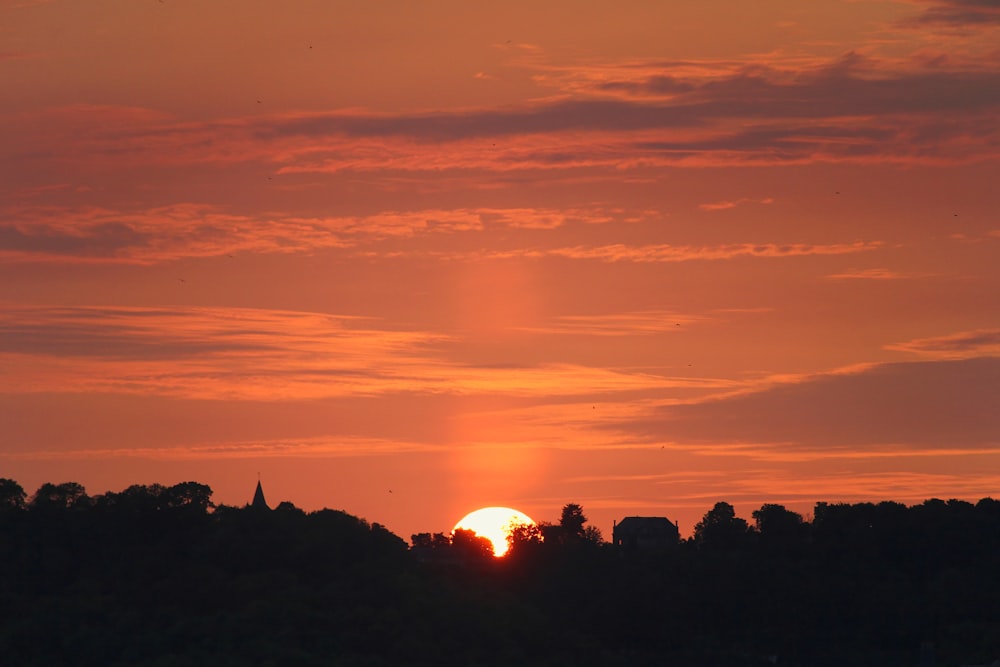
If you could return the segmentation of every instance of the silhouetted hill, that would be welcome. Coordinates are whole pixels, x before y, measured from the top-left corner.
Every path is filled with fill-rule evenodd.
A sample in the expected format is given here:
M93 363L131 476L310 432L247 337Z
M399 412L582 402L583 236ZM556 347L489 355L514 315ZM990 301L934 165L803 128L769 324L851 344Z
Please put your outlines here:
M663 549L622 549L600 541L577 505L568 505L560 524L522 534L506 559L492 559L471 536L413 536L417 549L378 525L332 509L306 513L285 502L275 510L211 506L211 489L200 484L138 486L92 498L74 483L44 485L29 498L12 480L0 480L0 663L7 665L673 665L864 665L893 666L986 664L1000 656L1000 501L929 501L909 508L897 503L817 504L812 522L775 504L754 511L751 525L722 502L709 509L692 538Z

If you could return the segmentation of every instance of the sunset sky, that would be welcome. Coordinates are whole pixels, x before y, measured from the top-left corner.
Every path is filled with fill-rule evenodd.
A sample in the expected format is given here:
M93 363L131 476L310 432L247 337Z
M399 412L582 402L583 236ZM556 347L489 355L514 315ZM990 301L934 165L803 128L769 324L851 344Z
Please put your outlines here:
M610 540L612 521L631 515L668 516L687 534L714 502L728 500L744 518L767 502L808 514L815 502L999 497L1000 488L1000 3L995 0L813 0L386 2L223 0L0 0L0 476L16 479L30 494L43 482L80 481L92 495L140 483L209 483L216 503L247 504L260 475L269 502L340 509L383 525L405 539L415 532L445 532L477 506L504 505L551 522L573 501Z

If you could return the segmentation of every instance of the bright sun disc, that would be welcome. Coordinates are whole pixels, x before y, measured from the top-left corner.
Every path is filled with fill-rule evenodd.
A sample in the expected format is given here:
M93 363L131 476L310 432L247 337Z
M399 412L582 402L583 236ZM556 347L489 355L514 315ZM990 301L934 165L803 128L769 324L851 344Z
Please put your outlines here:
M474 511L466 515L454 526L453 531L459 529L470 530L478 536L488 538L493 545L495 557L501 557L505 555L509 548L507 537L512 527L525 524L534 526L535 522L528 516L517 510L506 507L486 507Z

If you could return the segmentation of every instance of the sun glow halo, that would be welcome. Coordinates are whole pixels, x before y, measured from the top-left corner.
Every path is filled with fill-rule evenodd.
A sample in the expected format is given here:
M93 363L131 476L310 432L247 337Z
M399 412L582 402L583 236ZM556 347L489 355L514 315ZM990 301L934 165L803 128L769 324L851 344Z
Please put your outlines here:
M531 525L536 524L529 516L517 510L506 507L486 507L471 512L464 517L454 526L453 531L459 529L470 530L478 536L488 538L493 545L495 557L501 557L505 555L509 547L507 537L510 531L514 526L526 524Z

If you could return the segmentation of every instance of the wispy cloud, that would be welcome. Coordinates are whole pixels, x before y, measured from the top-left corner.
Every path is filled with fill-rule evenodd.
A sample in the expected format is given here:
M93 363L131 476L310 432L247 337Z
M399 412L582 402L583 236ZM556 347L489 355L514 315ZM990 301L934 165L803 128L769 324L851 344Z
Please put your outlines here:
M6 121L24 129L6 151L19 160L76 160L90 164L187 166L200 163L252 163L268 165L281 174L382 170L438 172L472 169L491 171L696 164L715 165L838 162L956 163L996 158L1000 153L1000 135L994 122L1000 103L1000 70L975 63L922 64L848 54L836 59L735 64L730 62L622 64L605 66L593 81L584 66L545 80L561 88L560 95L516 106L383 113L356 109L319 112L299 112L184 123L149 110L126 107L75 107L50 117L6 117Z
M870 268L868 269L852 269L839 273L827 275L826 278L832 280L903 280L907 279L927 277L928 274L908 273L900 272L884 268Z
M885 346L889 350L907 352L938 359L962 359L980 356L993 356L1000 357L1000 329L987 329L962 332L936 337L922 338Z
M701 512L715 500L723 499L736 504L748 519L751 510L765 503L779 503L808 515L817 501L834 502L876 502L886 500L908 503L919 503L930 498L980 498L990 496L1000 479L1000 475L988 469L973 473L942 470L938 464L942 461L954 460L954 454L940 452L916 462L899 463L906 453L896 453L896 465L903 469L884 471L866 470L855 461L838 461L838 468L820 470L794 465L755 465L744 460L737 475L726 469L706 469L657 474L589 475L570 478L566 482L599 492L608 488L622 488L624 482L637 498L609 498L606 506L613 508L635 506L643 507L662 506L664 513L674 518L679 508L696 508ZM688 518L688 527L699 517ZM984 457L984 451L968 455Z
M787 70L760 65L710 78L689 78L679 85L674 78L670 89L684 94L668 103L639 103L644 93L662 90L664 77L651 76L632 85L636 99L588 98L554 100L516 109L472 110L401 115L317 114L293 118L258 121L262 136L324 136L371 137L404 136L423 141L459 141L482 137L496 138L569 132L642 131L676 128L703 129L712 121L739 118L747 120L782 119L783 124L799 118L801 128L814 127L822 131L824 124L813 121L901 114L936 114L951 110L962 113L996 108L1000 100L994 84L1000 72L891 71L873 59L850 53L837 60L801 70ZM832 129L842 127L839 122L826 125Z
M724 260L742 257L777 258L816 255L837 255L871 251L882 247L882 242L859 242L839 244L785 244L765 243L761 244L739 243L710 246L682 246L662 244L639 246L629 246L622 244L599 246L578 246L554 249L546 251L530 251L524 254L531 256L535 254L614 262L624 261L635 262L677 262L707 260Z
M811 474L807 477L797 476L793 470L770 470L758 472L752 471L738 479L726 478L711 486L690 490L684 497L699 498L726 498L735 503L748 502L759 504L763 501L789 504L807 503L810 507L818 500L829 502L867 502L888 500L906 503L919 503L930 498L978 498L990 496L1000 476L986 471L981 474L957 474L912 470L879 472L855 470Z
M212 400L248 400L267 401L406 393L554 397L645 391L684 386L692 382L647 372L564 363L521 365L479 365L451 359L447 347L454 339L437 333L379 328L377 321L313 313L225 308L11 308L0 314L0 353L4 393L79 391L156 395Z
M277 400L384 391L407 384L407 369L428 364L427 349L445 339L439 334L374 329L369 321L311 313L265 310L189 308L10 308L0 314L0 347L4 360L5 392L61 391L70 386L79 391L138 393L217 399Z
M794 458L811 451L856 450L863 448L894 448L904 443L913 448L990 448L1000 443L1000 357L980 357L957 360L865 365L835 373L790 378L783 383L763 382L757 391L749 390L650 410L647 416L621 422L619 426L653 442L697 444L724 453L758 451L763 444L772 458L781 449ZM994 345L995 332L988 332L975 341L971 339L938 344L924 343L924 347Z
M661 484L687 484L694 483L703 484L715 480L723 481L728 479L728 475L722 471L714 470L709 471L701 470L687 470L676 472L623 474L588 475L576 476L564 480L571 483L616 482L624 481L629 482L651 482Z
M742 198L735 200L725 200L717 202L700 204L699 208L706 211L719 211L732 209L747 204L755 204L766 205L774 203L774 198Z
M675 313L670 311L653 310L625 313L617 313L601 315L558 316L549 323L540 327L522 328L533 333L582 335L595 336L637 336L652 335L678 331L682 325L690 325L706 318L699 316Z
M126 211L89 207L18 206L5 210L6 221L0 224L0 257L8 261L70 261L93 263L130 263L147 264L187 258L220 256L240 252L285 254L339 248L365 255L364 246L391 239L484 232L496 229L550 230L570 225L593 225L636 222L664 215L657 212L599 206L562 209L534 208L474 208L391 211L352 216L305 217L282 213L252 216L227 212L218 207L201 204L178 204L172 206ZM465 260L554 257L612 262L669 262L725 260L740 257L776 258L815 255L835 255L871 251L883 246L878 240L836 244L737 243L699 246L671 244L515 247L508 250L444 251L425 249L378 251L379 256L427 255L445 259Z
M309 438L228 442L150 447L91 448L9 451L0 451L0 459L24 461L140 459L156 461L177 461L264 458L325 458L359 456L372 456L441 451L442 447L428 444L370 438L332 437L315 437Z
M982 25L1000 24L1000 5L994 0L920 0L919 4L927 6L919 15L909 20L910 23L925 24L941 24L953 27L972 27Z
M507 250L485 250L451 252L415 250L394 252L393 256L430 256L440 259L463 261L558 258L607 262L666 263L697 261L718 261L742 258L785 258L824 255L840 255L874 251L885 246L881 241L857 241L852 243L822 244L735 243L704 246L660 244L638 245L620 244L514 248Z
M87 207L22 206L5 210L6 221L0 224L0 256L6 260L153 263L183 258L216 256L239 252L274 253L308 252L328 248L349 248L393 238L481 231L495 228L552 229L570 224L602 224L617 221L634 221L648 215L643 212L604 207L557 209L535 208L474 208L389 211L353 216L304 217L283 213L255 216L229 213L218 207L201 204L178 204L169 206L126 211Z
M22 207L5 211L6 221L0 225L0 256L7 260L71 260L89 262L128 262L145 263L189 257L214 256L238 251L287 252L345 245L335 224L322 225L309 220L256 218L227 213L213 206L197 204L177 204L143 210L124 211L90 207L68 208L40 207Z
M549 258L556 258L586 261L648 263L671 263L697 261L721 261L742 258L753 258L770 259L830 255L841 255L873 251L885 246L881 241L857 241L852 243L828 244L816 244L738 243L699 246L662 244L640 245L621 244L562 246L545 247L539 246L514 248L506 250L480 249L473 251L400 250L391 253L371 252L370 256L393 257L422 256L445 260L469 262L488 260L502 260L519 259L542 260Z

